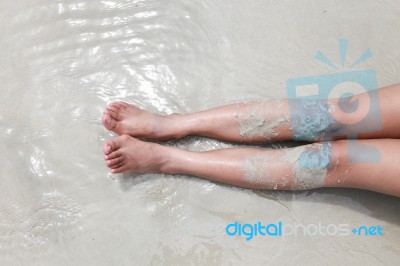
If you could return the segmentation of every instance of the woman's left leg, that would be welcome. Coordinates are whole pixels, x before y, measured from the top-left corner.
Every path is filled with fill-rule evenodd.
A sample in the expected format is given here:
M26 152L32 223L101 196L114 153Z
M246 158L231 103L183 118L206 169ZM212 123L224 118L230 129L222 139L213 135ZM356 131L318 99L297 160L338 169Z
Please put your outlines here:
M134 137L161 140L165 140L183 137L189 135L197 135L237 142L252 143L261 143L288 140L318 141L344 139L350 137L364 139L393 138L400 138L400 120L398 119L400 111L400 84L396 84L368 93L363 93L346 99L305 100L301 99L291 100L287 99L231 104L189 114L175 114L164 116L149 113L133 105L122 102L114 102L106 108L102 121L106 128L113 131L119 135L126 134ZM359 122L365 119L365 123L359 124Z

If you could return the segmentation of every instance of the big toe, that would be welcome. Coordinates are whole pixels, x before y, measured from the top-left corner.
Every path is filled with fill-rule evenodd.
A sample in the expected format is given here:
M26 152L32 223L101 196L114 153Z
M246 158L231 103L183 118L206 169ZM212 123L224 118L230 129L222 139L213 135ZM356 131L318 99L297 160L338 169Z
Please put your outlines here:
M115 129L117 121L107 112L106 111L103 115L102 122L105 127L109 130L111 130Z
M111 154L113 152L117 150L121 147L121 144L118 138L114 138L114 139L109 140L105 143L103 147L103 151L105 155Z

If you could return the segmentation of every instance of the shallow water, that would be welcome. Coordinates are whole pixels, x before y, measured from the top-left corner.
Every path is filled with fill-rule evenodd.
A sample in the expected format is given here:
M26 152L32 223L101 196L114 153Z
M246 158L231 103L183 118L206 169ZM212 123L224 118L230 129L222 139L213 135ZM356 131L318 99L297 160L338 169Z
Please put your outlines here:
M305 192L260 192L229 187L187 176L151 175L134 176L109 175L102 158L102 142L112 136L101 124L102 110L107 103L117 99L129 101L149 111L162 114L197 111L227 103L247 100L285 97L285 81L290 78L329 73L335 71L313 59L319 49L330 58L339 62L338 38L349 39L348 62L353 62L369 47L375 54L357 69L375 69L380 87L399 82L400 64L400 18L400 5L398 1L250 1L134 1L0 0L0 76L2 96L0 100L0 143L2 147L0 199L0 265L159 265L174 265L301 264L314 265L318 263L365 265L379 264L396 265L400 259L400 199L370 192L346 189L322 189ZM386 233L381 237L359 237L352 235L344 237L302 236L258 238L248 241L241 237L227 237L224 226L234 221L252 223L259 221L284 222L363 225L381 225ZM206 150L232 146L232 144L199 137L191 137L166 144L193 150Z

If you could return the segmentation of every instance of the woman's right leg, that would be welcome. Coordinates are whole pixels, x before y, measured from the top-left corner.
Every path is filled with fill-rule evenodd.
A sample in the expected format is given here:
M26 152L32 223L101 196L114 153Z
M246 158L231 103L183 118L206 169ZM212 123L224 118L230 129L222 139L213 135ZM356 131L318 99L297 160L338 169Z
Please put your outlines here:
M306 101L300 100L269 100L261 102L255 102L232 104L190 114L174 114L166 116L155 115L144 111L132 105L122 102L116 102L106 108L103 118L103 123L106 128L120 134L126 134L136 137L142 137L163 140L178 138L189 135L198 135L238 142L256 143L289 140L317 141L335 139L346 139L351 133L353 138L400 138L400 84L378 89L377 103L379 103L371 113L375 117L375 121L369 121L370 124L377 123L376 129L372 132L363 132L365 127L361 125L359 129L349 127L363 114L370 109L369 94L362 94L352 97L351 102L359 99L357 108L360 112L347 112L342 110L343 106L338 99L329 101L310 100Z
M400 149L400 140L389 139L353 141L344 140L311 144L290 149L282 149L276 150L256 148L239 148L223 149L205 152L192 152L172 147L168 147L135 139L127 135L123 135L107 141L104 146L104 154L106 162L112 173L131 172L157 172L173 174L188 174L222 183L253 189L304 190L322 187L347 187L364 189L400 197L400 157L397 153ZM376 158L371 162L371 157Z

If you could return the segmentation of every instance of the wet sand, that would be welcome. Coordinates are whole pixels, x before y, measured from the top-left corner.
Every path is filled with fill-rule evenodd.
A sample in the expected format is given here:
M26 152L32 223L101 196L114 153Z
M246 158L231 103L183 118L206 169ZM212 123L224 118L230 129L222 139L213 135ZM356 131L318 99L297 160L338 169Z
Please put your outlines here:
M232 102L286 97L285 82L291 78L337 72L313 58L318 50L340 65L338 38L349 39L346 65L352 63L369 47L374 55L355 69L375 69L380 87L399 82L400 69L400 5L398 1L211 1L126 1L0 0L0 142L2 149L0 164L0 265L266 265L271 264L326 265L396 265L400 259L400 200L396 198L365 191L346 189L321 189L303 192L255 191L225 186L192 177L148 174L139 176L110 175L103 160L101 143L113 136L100 124L104 105L118 99L130 102L150 111L162 114L192 112ZM259 237L247 242L243 237L228 237L224 226L235 221L242 223L272 222L364 225L384 227L384 236L311 236ZM232 146L236 144L197 137L189 137L165 144L198 151Z

